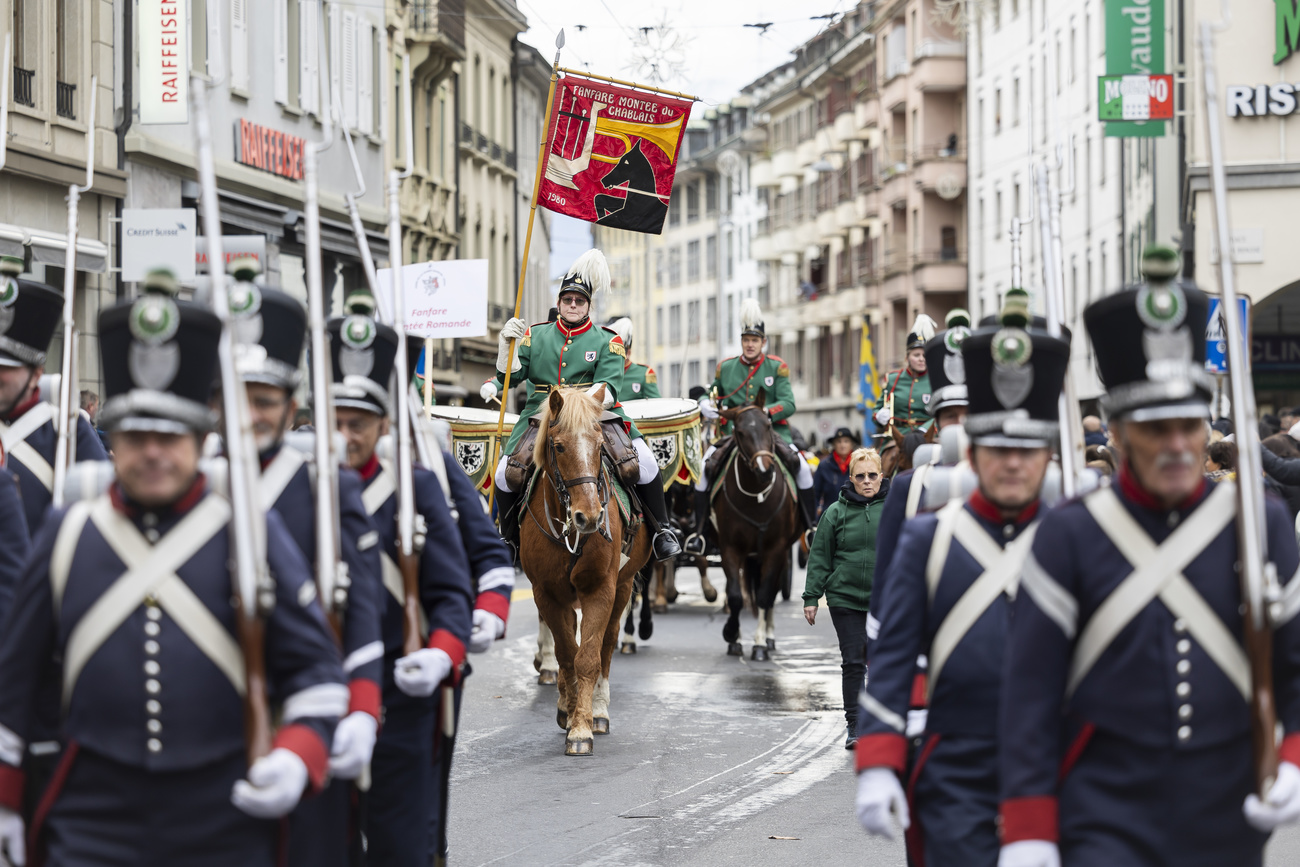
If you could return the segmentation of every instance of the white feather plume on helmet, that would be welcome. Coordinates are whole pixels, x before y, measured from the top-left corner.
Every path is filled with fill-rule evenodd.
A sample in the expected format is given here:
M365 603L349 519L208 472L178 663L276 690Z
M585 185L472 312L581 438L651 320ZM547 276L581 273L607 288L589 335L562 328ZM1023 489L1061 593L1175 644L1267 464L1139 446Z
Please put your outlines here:
M740 312L742 328L741 332L742 336L747 334L766 338L765 325L763 318L763 313L758 301L752 298L747 298L742 303Z
M592 248L581 255L572 265L561 282L559 294L576 291L582 294L590 301L595 293L606 293L610 290L611 280L608 263L603 253L598 249Z
M908 351L915 348L924 348L925 343L935 336L937 329L937 322L926 314L920 313L916 318L908 335L906 343Z
M607 327L618 335L621 339L624 345L625 349L630 350L633 337L633 324L629 317L620 317L612 322Z

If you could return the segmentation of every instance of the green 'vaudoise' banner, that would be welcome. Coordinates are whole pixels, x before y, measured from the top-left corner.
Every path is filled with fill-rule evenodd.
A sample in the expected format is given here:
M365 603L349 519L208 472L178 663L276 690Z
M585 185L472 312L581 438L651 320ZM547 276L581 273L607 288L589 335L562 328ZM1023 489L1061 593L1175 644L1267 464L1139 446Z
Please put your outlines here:
M1106 75L1145 74L1161 74L1165 72L1165 41L1164 36L1165 0L1105 0ZM1112 137L1162 137L1165 132L1165 121L1119 122L1110 121L1105 123L1105 135Z

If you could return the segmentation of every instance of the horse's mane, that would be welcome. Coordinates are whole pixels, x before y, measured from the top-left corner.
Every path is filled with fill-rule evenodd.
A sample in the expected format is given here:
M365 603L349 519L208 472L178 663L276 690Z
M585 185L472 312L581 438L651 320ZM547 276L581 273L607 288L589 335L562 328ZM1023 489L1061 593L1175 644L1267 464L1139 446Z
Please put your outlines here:
M902 445L902 453L906 456L908 460L911 460L917 448L921 445L925 443L925 435L922 431L912 430L904 435Z
M561 410L552 428L551 406L549 398L543 402L539 419L540 430L544 433L548 430L555 434L562 435L571 434L580 429L598 423L603 413L603 405L593 397L587 394L585 388L562 388L559 393L563 402ZM534 463L538 466L545 465L547 436L539 435L534 445Z

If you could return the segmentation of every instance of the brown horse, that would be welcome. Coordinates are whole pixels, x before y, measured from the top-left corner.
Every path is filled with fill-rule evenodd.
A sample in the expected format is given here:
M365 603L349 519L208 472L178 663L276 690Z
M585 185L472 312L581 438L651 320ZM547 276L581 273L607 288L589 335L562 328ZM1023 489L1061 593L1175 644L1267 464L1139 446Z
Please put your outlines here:
M892 478L899 473L914 468L913 460L914 453L920 445L934 442L937 437L938 425L932 425L930 429L924 432L911 427L905 432L891 425L889 429L890 438L885 440L880 449L882 467L881 471L884 478Z
M620 615L631 594L633 577L650 556L650 532L639 520L625 527L612 491L614 474L602 460L602 391L590 397L581 389L554 390L542 411L534 456L541 474L531 490L521 523L521 561L534 590L534 598L543 621L554 637L555 656L559 667L557 721L567 731L565 755L585 756L594 754L593 734L609 734L609 675ZM581 610L580 642L575 638Z
M730 655L743 655L739 621L741 608L748 606L758 619L751 659L765 662L775 645L773 607L790 565L790 550L803 529L795 494L780 469L770 415L754 405L721 410L720 416L732 425L737 451L730 466L724 465L725 475L719 481L713 511L723 568L727 577L726 591L729 616L722 632Z

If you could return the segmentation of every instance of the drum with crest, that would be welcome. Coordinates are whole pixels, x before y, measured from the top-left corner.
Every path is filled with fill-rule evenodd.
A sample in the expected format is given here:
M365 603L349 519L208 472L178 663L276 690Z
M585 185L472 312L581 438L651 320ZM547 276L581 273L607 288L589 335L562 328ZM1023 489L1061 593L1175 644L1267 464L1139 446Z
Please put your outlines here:
M648 398L622 402L621 407L628 417L634 421L657 460L665 490L675 483L694 484L702 475L701 414L697 402L688 399L672 398Z
M480 491L485 491L492 485L493 457L492 441L496 438L499 410L469 407L445 406L433 406L430 411L434 417L445 420L450 425L454 458ZM500 437L497 441L496 456L501 455L501 448L509 437L519 416L507 411Z

